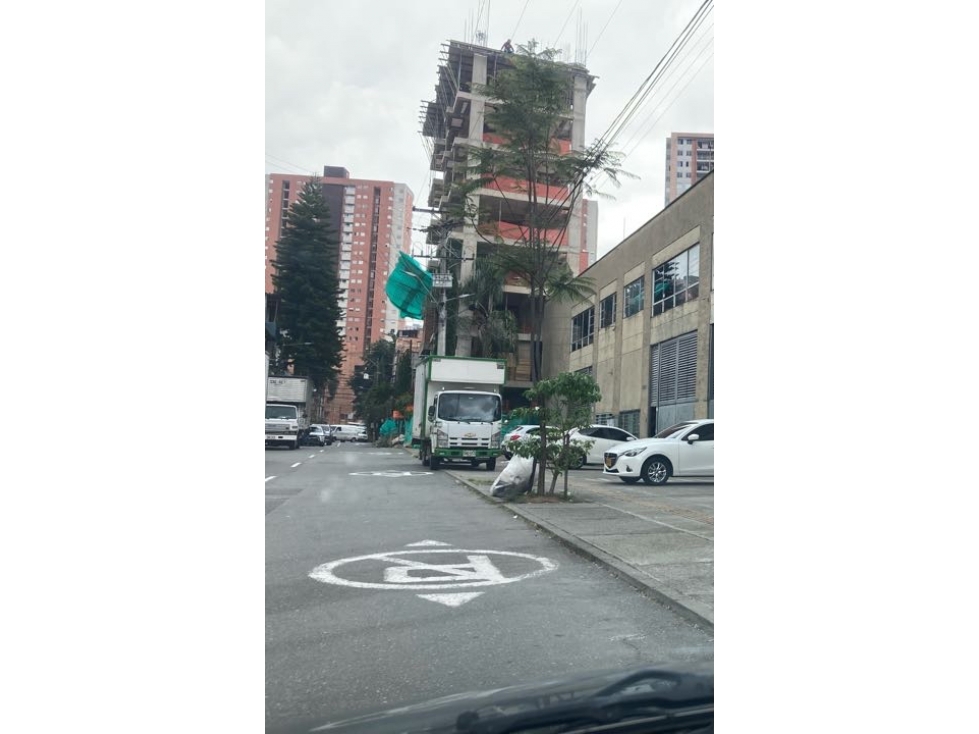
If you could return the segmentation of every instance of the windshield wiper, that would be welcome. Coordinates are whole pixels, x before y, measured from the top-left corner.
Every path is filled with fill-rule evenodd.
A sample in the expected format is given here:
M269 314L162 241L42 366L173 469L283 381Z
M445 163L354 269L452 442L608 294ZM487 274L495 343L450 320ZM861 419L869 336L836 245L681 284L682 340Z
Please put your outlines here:
M456 721L456 731L471 734L499 734L535 730L545 727L561 727L557 731L572 731L582 726L623 723L623 727L642 726L638 731L712 731L713 717L713 679L701 675L676 673L652 669L633 673L582 699L552 704L549 696L538 696L507 703L504 708L489 707L486 718L481 718L479 709L460 714ZM517 708L513 713L506 713L507 708Z

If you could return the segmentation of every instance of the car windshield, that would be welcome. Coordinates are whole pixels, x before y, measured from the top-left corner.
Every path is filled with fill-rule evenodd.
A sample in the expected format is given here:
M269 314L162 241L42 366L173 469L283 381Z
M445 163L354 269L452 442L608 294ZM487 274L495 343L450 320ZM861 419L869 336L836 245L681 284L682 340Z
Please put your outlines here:
M671 426L661 431L655 435L655 438L666 438L675 437L696 424L694 421L686 421Z
M266 419L297 419L297 408L292 406L270 405L266 405Z
M445 420L488 422L500 420L501 416L501 398L496 395L453 393L439 395L438 408L438 418Z

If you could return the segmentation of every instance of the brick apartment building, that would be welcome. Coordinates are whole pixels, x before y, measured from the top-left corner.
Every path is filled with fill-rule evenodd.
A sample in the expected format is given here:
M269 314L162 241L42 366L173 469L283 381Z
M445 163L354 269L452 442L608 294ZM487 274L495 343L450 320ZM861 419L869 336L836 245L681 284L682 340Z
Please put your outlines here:
M672 133L666 141L665 190L665 206L669 205L680 195L714 169L714 135L709 133Z

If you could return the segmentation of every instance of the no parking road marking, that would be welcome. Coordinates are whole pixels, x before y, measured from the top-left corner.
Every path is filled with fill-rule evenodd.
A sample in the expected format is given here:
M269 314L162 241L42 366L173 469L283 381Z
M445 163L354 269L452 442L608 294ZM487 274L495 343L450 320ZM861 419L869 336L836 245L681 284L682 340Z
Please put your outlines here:
M323 583L364 589L446 591L508 584L533 578L554 570L558 567L556 563L546 558L515 552L491 550L473 550L437 547L428 547L424 549L404 550L372 554L342 559L319 565L309 574L310 578ZM485 593L480 592L417 594L419 598L437 602L452 607L457 607ZM354 575L357 565L361 566L361 575L373 580L355 580L339 575L343 566ZM444 546L440 541L422 541L409 546ZM506 574L494 563L494 559L505 563L509 570ZM433 555L446 558L444 563L437 562Z
M431 475L433 472L417 471L373 471L371 472L354 472L349 474L352 476L377 476L391 478L419 476L424 476Z

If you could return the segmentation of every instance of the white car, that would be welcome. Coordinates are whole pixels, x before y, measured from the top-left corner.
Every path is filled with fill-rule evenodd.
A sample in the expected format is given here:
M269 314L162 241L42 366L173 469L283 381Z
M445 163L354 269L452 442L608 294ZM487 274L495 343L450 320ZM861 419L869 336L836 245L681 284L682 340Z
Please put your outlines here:
M512 442L521 442L539 438L540 425L518 425L506 433L503 438L502 445L504 457L508 460L512 458L513 452L508 449L508 444ZM551 440L559 440L561 434L555 431L553 434L549 428L549 436L552 436Z
M642 479L646 484L657 485L665 484L671 476L682 477L714 477L714 419L683 421L662 431L653 438L635 440L609 449L604 453L603 475L617 478L627 483L635 483Z
M602 464L605 453L620 443L638 440L636 436L620 428L596 424L580 430L574 429L569 432L573 442L576 436L591 442L591 447L587 450L587 455L576 465L571 468L579 469L585 464Z

